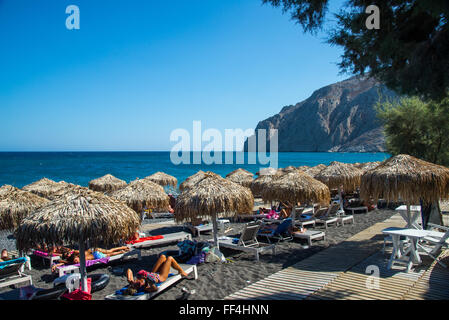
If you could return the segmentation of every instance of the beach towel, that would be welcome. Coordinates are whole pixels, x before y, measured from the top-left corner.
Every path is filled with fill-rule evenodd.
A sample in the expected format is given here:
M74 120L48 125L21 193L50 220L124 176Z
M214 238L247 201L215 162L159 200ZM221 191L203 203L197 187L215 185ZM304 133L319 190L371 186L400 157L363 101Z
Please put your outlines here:
M185 240L183 241L178 243L177 245L182 253L194 255L196 247L196 243L190 240Z
M20 258L14 259L2 262L0 262L0 269L2 269L13 264L20 263L24 263L28 260L24 257L22 257Z
M137 296L146 294L147 293L142 286L133 296ZM126 286L121 289L116 291L115 292L116 295L124 295L125 292L128 287L129 286ZM169 274L168 275L167 280L175 274L171 273ZM154 285L158 286L157 287L161 286L164 282L161 282Z
M205 252L201 252L201 253L194 256L188 261L186 262L187 264L196 265L202 263L204 263L206 260L207 253Z
M92 279L91 278L87 278L87 292L80 290L82 289L77 289L68 294L68 292L61 296L64 298L70 300L90 300L92 299L91 290L91 283Z
M161 239L165 238L161 235L156 235L158 236L151 236L137 239L137 240L128 241L125 243L130 244L134 244L143 242L148 241L160 239Z
M35 255L43 257L47 257L51 255L49 253L37 250L34 250L33 253ZM60 254L56 253L54 253L50 256L60 256Z

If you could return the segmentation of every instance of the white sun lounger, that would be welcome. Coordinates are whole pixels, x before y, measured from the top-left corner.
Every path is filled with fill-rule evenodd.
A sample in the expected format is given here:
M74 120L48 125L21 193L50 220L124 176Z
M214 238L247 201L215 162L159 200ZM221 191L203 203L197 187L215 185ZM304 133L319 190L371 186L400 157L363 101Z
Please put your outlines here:
M154 246L167 244L175 242L180 242L186 240L192 240L192 237L190 233L184 232L176 232L178 233L165 234L162 239L148 240L146 241L127 245L133 248L140 249L144 248L148 248Z
M132 256L137 256L138 260L141 260L141 250L139 249L135 249L121 254L109 257L108 263L113 261L120 260L131 257ZM59 274L59 278L67 274L74 273L79 273L80 271L79 266L75 265L65 265L57 267L57 269ZM100 264L102 263L100 262L96 262L95 265Z
M233 243L233 238L227 237L222 237L218 239L219 247L227 248L246 252L253 253L255 256L256 261L259 261L259 254L268 251L272 251L273 256L276 253L274 244L269 244L259 243L257 240L257 234L260 228L260 224L253 224L249 223L246 226L239 239L238 243ZM212 242L214 240L208 240Z
M3 263L4 267L0 271L0 288L9 286L14 285L25 282L29 282L30 285L32 285L32 277L23 273L23 268L26 261L21 261L15 262L13 261L17 259L13 259L12 261L8 261Z
M105 300L148 300L155 296L155 295L159 294L174 284L182 279L181 275L177 274L178 272L172 268L169 273L175 274L170 277L159 286L157 291L140 295L135 296L125 295L116 294L116 293L105 296ZM198 277L197 269L196 265L180 264L180 266L187 274L194 273L194 278L197 279Z
M362 207L346 207L345 210L350 210L353 215L355 211L363 211L367 213L368 213L368 207L364 206L360 206Z
M196 226L194 226L189 224L185 224L185 227L189 229L192 233L195 237L195 235L200 236L201 233L207 232L211 232L213 229L213 225L211 224L207 224Z
M300 232L296 232L292 233L292 235L294 238L305 239L308 241L309 246L312 246L312 240L321 239L325 240L325 232L317 230L307 230L302 233Z

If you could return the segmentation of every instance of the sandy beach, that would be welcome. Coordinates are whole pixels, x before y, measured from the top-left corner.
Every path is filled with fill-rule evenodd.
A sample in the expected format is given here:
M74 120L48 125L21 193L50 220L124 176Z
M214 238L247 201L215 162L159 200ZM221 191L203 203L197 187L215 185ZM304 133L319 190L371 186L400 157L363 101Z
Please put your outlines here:
M277 254L273 256L269 253L262 254L259 262L254 261L254 256L249 254L227 249L222 249L223 254L233 262L226 263L205 263L198 265L199 278L195 280L184 279L154 298L156 300L171 300L178 299L201 300L207 299L218 300L278 271L302 260L328 247L339 243L376 223L387 219L393 215L394 210L375 210L368 213L355 214L355 223L339 227L331 226L326 230L322 227L316 228L326 231L327 241L314 241L312 247L308 247L306 242L298 240L282 242L278 243L276 248ZM96 300L103 300L106 295L113 293L127 284L124 273L128 267L135 272L142 269L150 270L160 253L167 250L178 250L177 245L165 246L142 250L142 260L131 259L88 268L88 274L106 273L110 275L111 279L107 287L100 291L94 293L92 298ZM34 287L47 288L52 287L52 282L56 277L51 274L47 260L45 266L40 258L32 257L32 270L26 270L26 274L32 275ZM185 231L183 227L168 220L154 219L156 220L146 220L142 230L149 230L146 235L156 235L182 231ZM12 250L16 248L11 233L1 232L0 237L0 247ZM238 236L244 227L244 223L231 223L232 230L225 235L229 236ZM194 240L206 240L212 238L212 233L195 237ZM194 294L184 294L183 287L190 292L194 291ZM1 288L0 293L7 292L9 288Z

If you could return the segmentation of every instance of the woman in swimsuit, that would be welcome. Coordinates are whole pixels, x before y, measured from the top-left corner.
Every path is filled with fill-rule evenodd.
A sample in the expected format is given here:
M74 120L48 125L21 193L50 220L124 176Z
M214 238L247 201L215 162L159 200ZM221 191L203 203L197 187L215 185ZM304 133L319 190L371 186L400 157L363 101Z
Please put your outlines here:
M136 275L136 279L134 279L132 271L129 268L127 271L127 278L129 285L125 293L131 295L135 293L143 287L145 291L149 292L153 292L158 290L156 284L163 282L167 279L171 267L178 271L182 277L187 277L187 273L183 270L172 256L159 255L161 256L158 259L151 272L140 270Z
M98 248L90 249L85 251L85 259L88 260L100 259L117 255L124 253L130 250L130 248L126 246L122 246L124 247L119 247L107 250L107 249ZM62 263L54 264L52 267L52 271L55 271L57 267L62 265L69 264L76 264L80 263L80 258L78 250L70 250L69 252L65 251L62 255L62 259L58 260Z

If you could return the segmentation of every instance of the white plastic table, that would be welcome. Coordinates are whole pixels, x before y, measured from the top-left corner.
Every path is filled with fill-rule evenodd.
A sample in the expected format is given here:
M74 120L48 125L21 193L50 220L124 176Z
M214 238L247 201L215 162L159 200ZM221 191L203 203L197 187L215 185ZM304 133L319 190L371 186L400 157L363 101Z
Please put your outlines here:
M407 228L423 229L422 228L422 227L419 223L419 219L421 216L421 206L417 205L414 205L410 206L410 216L407 212L407 206L405 205L401 205L394 210L398 211L407 223Z
M392 268L393 263L398 262L407 264L407 273L411 268L414 264L419 264L422 262L418 252L417 245L419 240L425 237L437 237L442 234L439 232L427 230L421 230L409 228L397 228L393 227L391 228L385 228L382 232L392 237L393 245L393 249L388 265L388 269ZM402 235L411 241L407 248L405 248L401 245L400 238Z

